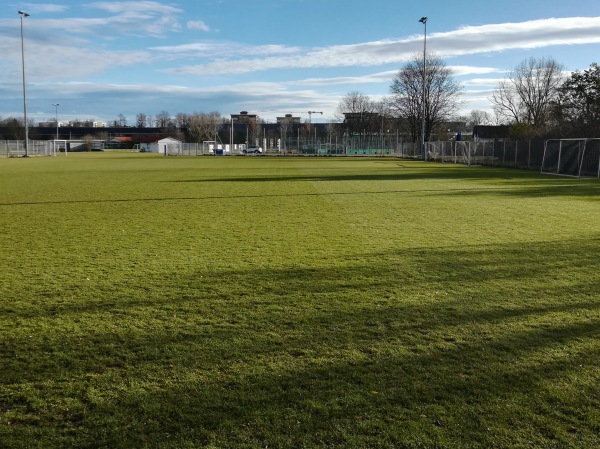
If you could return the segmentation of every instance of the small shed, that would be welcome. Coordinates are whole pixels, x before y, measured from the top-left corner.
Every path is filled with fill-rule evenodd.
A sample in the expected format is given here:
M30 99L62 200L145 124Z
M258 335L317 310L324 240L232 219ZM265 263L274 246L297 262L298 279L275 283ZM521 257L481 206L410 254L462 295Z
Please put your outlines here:
M140 151L146 152L157 153L167 156L170 155L179 155L183 154L183 143L179 140L170 137L166 137L156 141L147 143L140 143Z

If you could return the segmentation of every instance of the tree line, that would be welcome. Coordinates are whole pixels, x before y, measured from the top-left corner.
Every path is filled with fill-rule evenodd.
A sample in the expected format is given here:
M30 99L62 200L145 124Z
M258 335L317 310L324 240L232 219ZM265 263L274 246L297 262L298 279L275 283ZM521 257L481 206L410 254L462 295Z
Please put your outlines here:
M492 95L491 100L495 114L502 118L504 123L510 125L512 134L516 137L541 138L600 137L600 69L596 63L592 63L588 69L566 74L564 66L552 58L544 58L540 59L530 58L516 66L499 85Z
M464 122L468 128L478 125L509 125L510 135L515 138L547 138L600 137L600 67L594 62L586 70L567 73L563 65L552 58L530 58L523 61L507 73L505 79L500 82L489 98L492 108L492 112L473 110L467 117L458 115L462 87L454 78L452 72L441 58L430 54L424 59L419 54L402 67L394 77L390 86L390 96L378 102L371 101L368 97L357 92L350 92L338 105L339 118L346 117L346 123L359 117L374 117L378 111L393 117L414 142L420 142L424 123L425 141L447 139L448 122ZM347 112L351 112L349 121Z
M490 96L491 112L474 110L466 117L458 114L461 104L462 86L455 79L452 71L441 58L429 53L424 59L417 54L396 73L389 88L390 95L377 102L357 91L350 92L339 102L335 115L338 122L327 124L325 128L327 135L346 135L399 133L414 142L419 142L424 131L425 141L448 139L448 122L462 122L468 127L479 125L509 125L511 135L516 138L600 137L600 67L594 62L585 70L567 74L563 65L552 58L526 59L509 71ZM220 130L230 122L217 111L206 113L179 113L173 116L164 110L154 116L143 113L137 114L134 126L138 128L152 127L161 129L164 134L190 141L216 140ZM10 117L0 121L0 127L4 127L5 139L23 139L23 120ZM252 138L259 137L262 121L250 124ZM111 126L127 127L127 118L120 113ZM278 125L281 135L287 135L292 126L284 121ZM311 132L309 123L304 123L300 129L307 135Z

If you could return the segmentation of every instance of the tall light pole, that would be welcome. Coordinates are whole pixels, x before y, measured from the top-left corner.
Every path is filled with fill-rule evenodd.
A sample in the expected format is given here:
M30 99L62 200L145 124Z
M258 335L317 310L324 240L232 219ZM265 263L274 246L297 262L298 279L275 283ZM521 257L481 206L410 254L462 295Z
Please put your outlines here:
M323 115L323 112L321 111L308 111L309 119L309 137L312 126L312 114L319 114ZM316 146L316 127L315 130L315 141L314 145ZM315 154L318 155L318 150L319 149L315 148Z
M59 132L58 113L58 106L61 104L57 103L55 103L51 104L55 107L55 112L56 130L56 140L60 139L59 138Z
M230 154L233 154L233 150L234 130L234 118L232 113L231 117L230 126L231 124L230 135ZM217 154L216 147L216 141L215 144L215 148L214 152L215 156ZM224 150L224 154L226 154L225 148Z
M23 11L18 11L20 18L21 45L22 61L22 69L23 91L23 100L24 116L25 138L25 157L28 157L28 122L27 117L26 94L25 67L24 45L23 30L23 18L29 17L30 15Z
M426 161L425 140L426 122L425 118L426 110L426 49L427 23L428 17L424 16L418 22L423 23L424 27L424 38L423 61L423 74L422 97L422 121L421 144L421 158Z

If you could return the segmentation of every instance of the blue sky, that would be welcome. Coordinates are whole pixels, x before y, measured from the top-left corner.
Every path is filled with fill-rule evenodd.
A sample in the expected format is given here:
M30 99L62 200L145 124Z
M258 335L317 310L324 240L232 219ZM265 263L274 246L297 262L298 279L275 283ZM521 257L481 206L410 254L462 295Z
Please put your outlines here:
M171 114L219 111L223 116L246 110L270 121L289 112L308 119L307 111L322 111L324 115L313 115L314 122L334 120L337 105L348 92L358 91L378 101L388 94L392 78L405 62L423 51L423 27L418 18L427 15L427 48L445 60L463 86L462 113L475 109L489 110L489 94L512 67L528 57L553 57L569 71L586 69L593 62L600 62L600 0L556 1L552 0L454 1L423 0L410 2L394 0L250 0L100 1L25 2L6 0L0 8L0 117L23 116L19 9L31 14L24 23L28 118L38 121L53 119L56 111L52 103L59 103L59 121L86 120L113 121L122 113L132 125L138 112L153 116L165 110Z

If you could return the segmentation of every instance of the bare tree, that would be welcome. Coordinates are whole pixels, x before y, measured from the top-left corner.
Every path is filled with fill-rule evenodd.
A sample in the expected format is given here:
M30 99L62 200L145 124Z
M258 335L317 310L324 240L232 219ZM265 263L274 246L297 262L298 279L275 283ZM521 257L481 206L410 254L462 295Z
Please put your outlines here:
M109 133L106 131L101 131L97 133L96 132L95 139L97 140L108 141L109 139Z
M258 118L257 120L249 123L248 137L249 141L246 143L249 145L257 145L261 146L261 136L263 128L264 120Z
M118 119L114 121L116 127L117 126L123 127L127 126L127 119L124 114L120 113L118 115Z
M368 96L357 91L352 91L347 94L340 102L338 105L335 116L340 121L344 119L346 113L351 113L372 112L374 105L373 101Z
M346 129L350 134L368 131L371 132L378 130L377 124L379 115L378 113L379 105L366 95L356 91L351 91L343 98L338 105L335 115L338 120L343 121Z
M519 123L521 120L523 115L521 110L521 106L515 90L509 81L504 80L499 83L497 88L489 99L493 106L493 110L498 122Z
M325 127L327 134L328 143L331 144L332 142L333 137L336 134L338 126L336 122L331 121L326 123Z
M493 119L489 112L481 110L472 110L469 115L466 119L467 126L471 128L475 126L482 125L490 125L493 123Z
M217 112L212 112L208 114L202 113L195 113L187 116L187 119L190 135L194 137L197 142L208 140L214 140L222 123L222 116Z
M82 138L84 146L86 150L86 151L91 152L93 148L94 138L95 137L90 134L87 134Z
M155 116L155 126L159 128L168 128L174 125L170 115L167 111L163 110Z
M461 86L453 77L452 72L441 58L428 54L423 65L422 56L416 55L397 73L392 82L390 89L392 96L390 103L391 108L395 111L400 119L407 124L413 141L419 141L422 133L422 127L423 109L425 110L425 141L429 140L432 130L453 117L458 109ZM423 88L425 88L425 103L423 107Z
M145 113L138 113L136 116L136 127L143 128L147 126L147 123L148 119Z
M505 80L501 81L490 98L496 113L505 118L511 123L522 123L540 128L547 124L551 110L551 105L557 98L558 90L564 79L563 66L552 58L542 59L531 58L523 61L510 72Z
M189 115L184 113L177 113L175 117L175 127L181 130L189 125Z
M287 137L288 133L292 128L292 124L293 118L291 114L287 114L279 123L280 139L280 150L285 152L287 148Z

